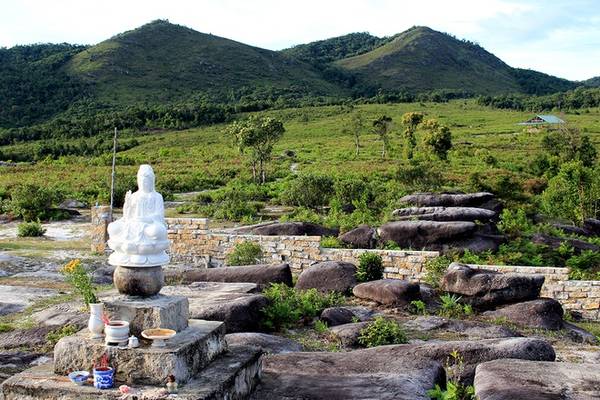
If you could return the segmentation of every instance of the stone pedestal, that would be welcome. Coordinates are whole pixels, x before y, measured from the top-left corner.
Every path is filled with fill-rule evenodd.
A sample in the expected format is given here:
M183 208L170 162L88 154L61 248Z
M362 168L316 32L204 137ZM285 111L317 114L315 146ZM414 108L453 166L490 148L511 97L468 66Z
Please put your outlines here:
M125 296L116 296L113 294L106 297L100 297L105 304L105 309L113 320L122 320L129 321L130 325L130 333L140 338L142 330L154 328L161 328L172 329L179 333L187 328L189 316L189 305L187 297L177 296L170 296L158 295L147 298L136 298Z
M122 266L116 266L113 276L114 285L121 294L132 296L147 297L153 296L159 293L164 284L164 274L161 266L136 267Z
M110 222L112 222L112 211L110 206L95 206L91 208L91 251L94 253L104 253L107 249L107 244L108 238L107 227Z
M179 383L185 383L198 373L226 349L225 334L225 324L217 321L190 320L188 327L167 341L164 348L151 347L150 341L142 340L140 347L132 349L105 346L103 341L89 338L86 329L75 335L63 338L56 344L54 351L54 372L58 375L67 375L68 371L75 370L90 370L94 360L99 360L103 353L108 353L111 363L116 366L116 378L118 382L133 385L143 384L158 385L163 385L170 374L174 375Z

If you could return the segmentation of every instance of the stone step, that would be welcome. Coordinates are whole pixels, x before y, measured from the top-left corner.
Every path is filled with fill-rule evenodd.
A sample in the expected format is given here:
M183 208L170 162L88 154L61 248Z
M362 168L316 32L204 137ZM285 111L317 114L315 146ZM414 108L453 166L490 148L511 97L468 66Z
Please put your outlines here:
M254 389L259 379L261 371L260 350L254 347L242 346L232 346L229 350L223 353L198 375L180 387L177 399L182 400L207 400L246 399ZM122 396L117 389L99 390L94 388L90 382L80 387L72 384L66 376L53 374L53 364L47 364L29 369L6 380L0 388L0 399L4 394L4 400L77 400L88 399L111 400L118 399ZM145 391L166 386L162 384L154 386L129 385L135 389Z
M165 342L166 346L162 348L151 347L150 342L145 340L141 340L140 347L132 349L105 346L103 339L90 339L86 328L75 335L62 338L54 348L54 372L58 375L66 375L69 370L91 370L94 362L99 360L104 353L108 353L110 364L115 366L117 371L116 378L118 382L130 384L138 384L161 385L165 383L168 376L173 374L180 383L187 382L226 349L225 332L225 323L216 321L195 320L191 319L187 328Z

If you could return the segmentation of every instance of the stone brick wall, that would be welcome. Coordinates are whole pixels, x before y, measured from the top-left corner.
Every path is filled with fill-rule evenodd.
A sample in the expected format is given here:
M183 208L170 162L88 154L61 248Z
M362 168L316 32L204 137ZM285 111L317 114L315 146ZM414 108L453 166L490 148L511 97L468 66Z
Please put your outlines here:
M91 249L92 253L104 253L107 249L107 243L108 238L107 229L108 224L112 221L112 214L110 206L95 206L91 208Z

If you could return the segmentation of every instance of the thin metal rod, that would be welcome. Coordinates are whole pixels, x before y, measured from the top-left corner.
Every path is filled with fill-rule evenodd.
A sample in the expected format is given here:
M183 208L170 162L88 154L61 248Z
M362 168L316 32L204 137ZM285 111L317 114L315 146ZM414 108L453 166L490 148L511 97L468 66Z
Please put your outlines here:
M110 200L111 214L113 210L114 201L114 197L115 175L116 171L115 167L116 161L117 138L117 129L115 126L114 130L113 147L112 167L111 180L111 185Z

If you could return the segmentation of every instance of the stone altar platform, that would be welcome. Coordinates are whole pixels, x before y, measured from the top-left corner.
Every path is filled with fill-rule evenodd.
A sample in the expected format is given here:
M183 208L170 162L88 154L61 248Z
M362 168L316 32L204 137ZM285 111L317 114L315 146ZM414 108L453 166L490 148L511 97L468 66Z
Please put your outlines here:
M162 348L151 347L150 341L142 340L140 347L131 349L109 346L105 346L103 339L90 339L87 329L82 330L78 334L60 339L54 349L54 374L65 376L71 370L88 370L92 368L93 360L98 360L105 352L116 366L116 380L119 384L124 383L130 385L144 384L157 385L164 385L169 375L174 375L179 383L185 383L197 374L219 355L226 350L227 345L224 338L225 332L225 324L217 321L190 320L188 327L165 342L166 346Z
M228 350L219 356L195 377L179 388L177 399L184 400L190 400L243 399L248 397L255 387L260 377L261 363L260 357L262 353L259 349L246 346L231 346ZM0 393L4 395L4 400L82 400L86 399L111 400L119 399L122 395L117 389L99 390L94 388L89 382L82 386L77 386L70 382L66 376L54 374L52 364L47 364L29 369L10 378L3 383ZM134 385L134 389L149 390L157 386Z

